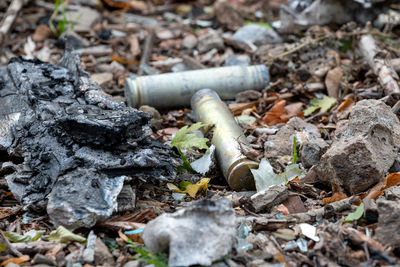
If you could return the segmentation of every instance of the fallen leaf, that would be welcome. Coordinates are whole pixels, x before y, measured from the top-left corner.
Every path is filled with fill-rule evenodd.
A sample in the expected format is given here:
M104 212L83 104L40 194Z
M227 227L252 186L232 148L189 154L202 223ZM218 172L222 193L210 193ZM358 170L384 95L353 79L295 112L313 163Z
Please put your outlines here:
M46 25L45 24L41 24L37 26L33 35L32 36L32 40L36 42L40 42L45 40L51 36L53 35L53 33L51 29Z
M32 230L23 235L13 232L3 232L3 233L11 242L15 243L28 242L37 241L45 232L44 230L36 231L37 230Z
M4 244L0 243L0 251L5 251L7 248Z
M170 145L171 147L175 147L179 149L191 149L194 147L196 147L200 149L208 149L207 143L209 139L198 137L195 133L191 133L189 132L195 131L201 128L209 126L199 122L190 126L190 127L186 126L182 127L176 134L172 140Z
M276 101L273 107L267 112L263 118L264 123L265 123L270 126L276 124L280 122L280 117L284 114L284 110L286 103L286 101L284 100L280 100Z
M327 197L322 199L322 202L324 205L332 203L343 199L347 198L347 195L343 193L339 193L338 192L334 193L331 197Z
M263 118L264 123L265 123L270 126L274 125L274 124L286 122L291 118L295 116L302 116L302 108L303 104L299 102L300 103L293 103L286 106L286 101L284 100L277 100L272 108L267 112Z
M51 232L48 238L49 241L55 241L61 243L65 243L73 241L76 241L82 243L86 241L86 238L83 237L75 234L70 231L64 227L63 226L59 226L57 229Z
M30 259L29 255L23 255L23 256L16 258L11 258L2 262L1 265L2 266L6 266L11 263L18 264L19 264L29 261Z
M339 91L341 80L343 75L342 71L340 67L337 67L333 69L328 71L328 72L325 79L325 83L328 93L329 97L332 97L337 99L339 95Z
M357 220L361 218L364 212L364 205L365 204L361 203L356 210L356 211L351 213L345 218L344 222L351 222L355 220Z
M386 178L386 185L384 189L391 188L389 187L396 186L400 185L400 173L393 173L389 174Z
M316 98L311 99L310 102L310 106L305 109L304 112L304 116L308 116L312 114L314 112L318 110L322 113L326 112L336 103L336 99L328 96L324 95L322 99Z
M288 215L290 213L288 209L285 205L281 204L277 207L277 211L281 212L283 215Z
M171 190L180 193L186 193L193 198L195 198L196 194L201 190L206 191L208 187L208 184L210 180L210 178L203 178L195 184L191 184L190 182L186 182L184 190L171 183L167 183L167 187Z
M340 104L338 108L338 112L344 112L342 111L347 110L351 108L355 103L353 98L349 97L350 98L347 98Z

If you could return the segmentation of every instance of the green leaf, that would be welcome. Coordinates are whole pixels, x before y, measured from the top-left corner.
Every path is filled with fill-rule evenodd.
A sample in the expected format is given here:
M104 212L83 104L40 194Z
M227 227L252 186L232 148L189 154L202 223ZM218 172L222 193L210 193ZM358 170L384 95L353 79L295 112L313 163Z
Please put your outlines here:
M0 251L5 251L7 248L4 244L0 243Z
M324 95L322 99L314 98L310 100L310 106L305 109L304 112L304 116L308 116L312 114L314 112L319 109L321 113L328 111L336 102L336 99L328 96Z
M76 241L82 243L86 241L86 239L85 238L78 235L74 234L68 230L64 227L63 226L59 226L57 229L51 232L48 238L49 241L55 241L61 243L65 243L73 241Z
M12 242L15 243L28 242L37 241L45 232L44 230L36 231L37 230L33 230L28 232L23 235L13 232L3 232L6 237Z
M179 150L184 149L191 149L194 147L196 147L200 149L208 149L207 143L208 139L199 137L194 133L190 133L208 125L199 122L189 126L191 127L186 126L182 127L176 134L171 142L170 146L178 148Z
M361 218L364 212L364 205L362 202L358 207L355 212L351 213L345 218L344 222L351 222L355 220L357 220Z
M245 20L245 24L253 24L264 27L270 29L272 29L271 25L268 23L255 22L247 20L246 22Z
M183 165L179 167L178 166L178 171L181 172L183 172L183 170L186 170L192 173L194 172L193 168L192 168L190 163L187 158L182 152L181 150L177 148L178 152L179 155L183 162Z

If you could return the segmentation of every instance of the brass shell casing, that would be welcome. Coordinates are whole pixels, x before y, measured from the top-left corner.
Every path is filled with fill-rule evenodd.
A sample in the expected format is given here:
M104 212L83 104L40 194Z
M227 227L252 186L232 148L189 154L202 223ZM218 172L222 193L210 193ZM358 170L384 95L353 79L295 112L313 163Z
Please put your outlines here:
M139 107L142 105L149 105L158 109L189 106L191 97L199 90L206 88L214 90L225 100L234 99L237 93L247 90L263 90L269 83L270 79L267 67L263 65L256 65L254 66L238 66L222 67L173 73L169 73L131 78L127 78L125 82L125 95L128 105L134 107Z
M240 127L236 122L228 107L219 97L215 91L208 89L202 89L195 94L191 100L191 106L195 114L196 120L208 124L214 125L213 137L211 141L216 147L216 156L222 172L231 188L236 191L247 190L255 190L255 184L253 176L250 169L258 167L258 163L249 159L242 154L239 143L248 144L248 143Z

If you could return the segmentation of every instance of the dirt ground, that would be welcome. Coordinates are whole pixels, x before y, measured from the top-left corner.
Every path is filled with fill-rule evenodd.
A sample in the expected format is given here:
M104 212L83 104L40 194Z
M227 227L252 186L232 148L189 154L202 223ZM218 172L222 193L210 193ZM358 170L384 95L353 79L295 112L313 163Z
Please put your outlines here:
M400 169L398 153L400 145L400 78L400 5L394 1L342 1L226 0L166 1L116 0L14 1L2 0L0 4L1 26L8 23L6 18L17 14L9 30L0 29L0 71L6 71L11 58L38 59L45 63L58 64L66 50L79 50L81 66L106 94L95 104L104 109L111 109L107 101L127 103L124 89L127 78L175 72L239 65L243 66L262 65L268 67L269 77L267 85L242 92L225 101L241 128L245 142L240 148L243 155L260 165L259 172L254 173L257 188L250 186L243 192L233 191L219 168L221 164L214 159L203 174L190 169L182 159L192 162L204 155L211 144L213 129L205 136L204 147L195 142L199 137L191 136L184 147L174 146L173 138L181 127L195 125L196 120L189 103L178 106L172 100L159 99L139 109L153 116L144 134L165 145L178 169L172 179L166 180L151 176L145 178L127 174L125 208L97 221L93 226L73 228L73 232L58 234L64 238L53 238L60 223L54 222L43 207L27 206L14 195L6 177L12 174L36 148L32 146L23 153L0 144L0 266L164 266L173 265L172 253L183 259L200 257L191 245L199 240L227 247L228 253L217 259L212 258L213 266L396 266L400 259ZM149 223L163 214L190 208L192 204L201 199L216 201L226 197L234 210L235 239L232 244L219 244L212 235L214 224L197 226L201 234L192 229L182 229L182 234L174 238L174 231L168 232L169 240L184 239L183 247L177 248L170 244L156 251L140 233ZM10 11L11 1L24 3L17 12ZM6 108L0 106L0 121L5 127ZM216 82L230 77L205 77ZM237 35L239 28L247 31L243 38ZM321 2L319 7L302 12L317 2ZM113 144L99 144L108 151ZM28 231L32 236L40 233L38 238L27 238ZM256 30L242 27L256 24ZM46 204L49 197L46 193L42 203ZM296 175L287 170L293 166ZM280 187L271 190L270 184Z

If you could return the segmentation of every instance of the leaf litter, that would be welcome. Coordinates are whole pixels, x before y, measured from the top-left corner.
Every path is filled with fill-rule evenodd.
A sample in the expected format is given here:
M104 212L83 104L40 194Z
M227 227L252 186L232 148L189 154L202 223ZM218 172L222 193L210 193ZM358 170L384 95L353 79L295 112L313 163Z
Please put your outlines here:
M229 198L237 219L236 233L240 246L220 258L227 266L262 265L280 264L289 266L312 265L368 265L381 266L398 262L400 237L396 233L398 211L400 171L397 158L380 166L387 166L375 176L380 178L356 194L344 184L354 178L352 172L346 172L347 180L336 179L334 183L322 181L314 166L327 157L326 147L337 146L336 140L346 136L356 144L338 152L337 162L330 160L330 166L355 164L348 169L371 170L376 159L367 156L374 152L381 160L390 154L378 155L388 147L397 152L398 135L396 122L389 115L372 117L366 145L363 135L354 134L354 128L363 131L362 124L350 129L342 127L353 118L363 119L375 110L375 101L365 113L356 110L362 100L380 99L393 114L399 115L399 99L389 93L379 72L385 64L393 62L393 71L384 73L397 79L395 61L400 55L397 45L399 39L398 22L394 19L384 20L384 15L392 16L400 9L395 1L382 1L379 5L365 1L333 1L328 9L322 1L289 1L289 5L281 8L282 1L263 3L259 1L194 1L193 5L172 1L132 1L128 4L107 0L100 9L90 1L65 1L65 8L74 25L67 25L64 14L50 25L39 17L45 13L49 18L58 7L48 1L34 2L22 8L20 15L24 20L17 19L4 44L0 59L3 70L10 58L26 55L56 64L61 58L68 39L73 40L73 46L80 47L83 69L93 74L104 75L108 81L101 84L101 89L116 99L123 100L125 79L132 73L141 75L224 66L228 64L266 64L272 80L255 98L242 99L240 103L228 102L250 144L242 150L246 156L258 162L259 166L251 171L256 181L256 191L232 192L218 168L219 162L212 163L212 130L204 135L198 131L209 127L195 122L188 106L179 110L160 110L158 115L154 112L146 133L162 143L169 144L183 161L175 182L150 183L142 177L133 181L129 176L118 198L118 207L108 219L88 229L77 229L72 232L52 224L45 211L21 209L17 200L10 192L5 176L17 172L22 182L32 170L19 169L22 156L15 151L9 155L0 145L0 231L0 261L3 266L12 262L21 266L35 265L40 253L62 266L78 264L123 266L140 262L168 267L168 252L154 252L143 246L140 233L155 217L192 207L195 200ZM372 35L380 52L375 54L373 66L362 55L358 40L367 33ZM247 24L252 24L269 30L250 42L232 38L235 32ZM93 228L97 235L92 262L83 262L80 251L89 249L89 232ZM198 239L213 242L212 230L199 224L195 228L206 231ZM339 7L347 16L333 16L342 21L331 21L330 12ZM51 28L58 34L68 28L75 36L57 39ZM0 2L0 12L4 16L11 1ZM379 214L377 221L371 222L365 214ZM291 204L298 201L305 209L291 209ZM256 211L248 204L256 201L269 204L256 206ZM0 104L9 93L0 89ZM371 27L364 24L367 18L375 20ZM38 106L45 101L40 98L31 100ZM66 106L69 100L60 97L59 102ZM124 151L123 145L115 155L120 165L118 155ZM304 12L317 12L315 16L306 16ZM94 15L87 25L81 22ZM187 224L182 224L175 233L179 233ZM103 96L98 96L106 105L108 100ZM205 209L212 211L212 206L209 202ZM192 248L193 242L181 247ZM143 162L155 161L154 156ZM134 147L136 140L126 145ZM131 233L123 236L119 230ZM372 9L374 14L363 16ZM296 143L289 136L297 136ZM38 162L46 160L44 155Z

